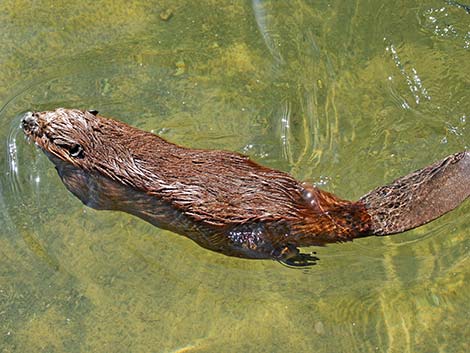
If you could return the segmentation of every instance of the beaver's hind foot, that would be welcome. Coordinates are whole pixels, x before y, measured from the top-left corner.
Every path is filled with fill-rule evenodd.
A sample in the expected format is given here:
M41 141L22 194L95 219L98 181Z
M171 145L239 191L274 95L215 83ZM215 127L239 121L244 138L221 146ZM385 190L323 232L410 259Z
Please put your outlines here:
M273 258L279 262L289 267L307 267L311 266L316 265L316 261L320 259L316 256L316 252L308 253L300 253L299 249L290 244L279 250L273 253Z
M317 261L320 260L315 254L317 253L313 252L311 253L299 253L297 256L283 260L278 260L280 263L289 267L309 267L317 264Z

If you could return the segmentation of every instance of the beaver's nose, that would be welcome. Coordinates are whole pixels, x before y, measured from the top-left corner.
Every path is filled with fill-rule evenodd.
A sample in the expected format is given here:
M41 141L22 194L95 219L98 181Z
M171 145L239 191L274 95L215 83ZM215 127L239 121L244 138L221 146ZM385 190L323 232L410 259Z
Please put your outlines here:
M24 130L28 130L30 131L37 127L38 127L38 125L36 117L34 113L32 112L26 112L24 116L21 121L21 126L23 129Z

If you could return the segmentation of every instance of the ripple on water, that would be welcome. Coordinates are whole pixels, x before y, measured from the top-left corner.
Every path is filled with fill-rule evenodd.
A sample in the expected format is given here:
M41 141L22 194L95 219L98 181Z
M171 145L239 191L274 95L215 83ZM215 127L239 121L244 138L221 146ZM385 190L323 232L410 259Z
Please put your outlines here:
M21 132L20 125L22 115L18 115L13 119L11 121L8 136L6 142L7 146L6 147L7 154L8 168L5 172L8 178L8 183L4 186L11 187L10 192L20 195L21 193L21 189L23 184L20 181L19 172L18 150L17 143L18 135L23 133Z

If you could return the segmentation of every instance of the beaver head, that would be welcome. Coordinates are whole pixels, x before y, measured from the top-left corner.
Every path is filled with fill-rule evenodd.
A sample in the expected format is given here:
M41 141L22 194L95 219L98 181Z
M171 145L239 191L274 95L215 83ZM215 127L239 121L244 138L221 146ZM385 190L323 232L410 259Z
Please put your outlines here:
M71 110L60 108L54 111L40 112L30 112L26 113L22 120L22 127L27 137L31 140L46 153L51 160L57 162L56 158L62 161L67 162L77 167L84 167L86 160L93 157L91 147L95 145L96 140L99 136L100 126L95 116L98 112L94 111Z
M119 181L118 171L126 166L126 162L117 167L116 160L125 161L129 153L121 144L116 142L123 133L121 123L102 118L94 110L88 111L60 108L53 111L39 112L27 112L22 120L22 128L29 140L33 141L48 157L54 164L65 186L86 204L95 208L109 208L103 201L103 196L110 192L110 185L102 176L108 176L110 180Z
M37 112L27 112L22 120L22 127L27 137L37 145L49 158L55 165L61 175L62 168L79 169L85 172L95 172L125 184L132 184L134 174L140 174L141 166L136 166L143 157L137 158L136 154L142 153L151 155L154 151L153 143L145 144L149 138L149 134L114 120L101 117L95 110L87 111L59 108L53 111ZM154 141L156 136L151 134L153 138Z

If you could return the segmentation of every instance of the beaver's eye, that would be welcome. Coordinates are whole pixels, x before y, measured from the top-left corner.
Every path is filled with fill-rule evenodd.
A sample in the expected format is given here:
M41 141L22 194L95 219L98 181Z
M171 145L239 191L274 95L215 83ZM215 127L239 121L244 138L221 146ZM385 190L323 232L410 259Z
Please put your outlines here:
M74 144L70 146L69 151L70 156L76 158L83 158L83 149L81 145L79 144Z

